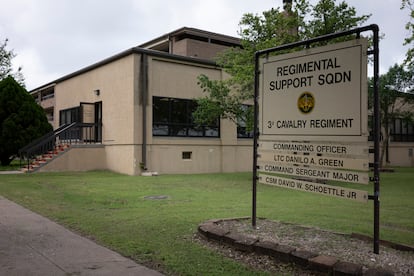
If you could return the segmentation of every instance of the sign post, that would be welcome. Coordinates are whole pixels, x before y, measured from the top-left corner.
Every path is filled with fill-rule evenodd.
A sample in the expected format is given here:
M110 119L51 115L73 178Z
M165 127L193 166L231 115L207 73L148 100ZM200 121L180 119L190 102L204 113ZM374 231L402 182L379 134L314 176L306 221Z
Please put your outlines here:
M374 200L374 253L379 253L379 136L380 129L379 114L378 79L378 25L371 25L344 32L326 35L313 39L285 45L257 52L255 56L255 80L254 139L252 215L252 225L256 227L256 202L257 182L265 184L362 202L366 202L370 199ZM368 144L369 131L368 126L367 61L367 56L374 54L374 177L370 178L368 174L370 166ZM351 183L367 184L369 180L374 181L374 195L368 195L368 192L327 184L330 180ZM353 35L355 39L314 48L310 46L319 42ZM371 30L374 34L374 49L368 51L367 39L361 38L360 33ZM281 55L269 55L274 52L296 48L303 46L303 50Z

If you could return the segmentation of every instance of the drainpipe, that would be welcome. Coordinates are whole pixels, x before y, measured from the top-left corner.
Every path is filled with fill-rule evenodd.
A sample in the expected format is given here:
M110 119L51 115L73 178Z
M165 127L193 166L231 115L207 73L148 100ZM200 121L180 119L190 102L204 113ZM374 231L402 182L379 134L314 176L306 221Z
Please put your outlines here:
M140 80L142 112L142 166L141 166L144 171L148 170L147 169L147 112L148 90L148 58L147 54L143 53L141 54L140 73Z

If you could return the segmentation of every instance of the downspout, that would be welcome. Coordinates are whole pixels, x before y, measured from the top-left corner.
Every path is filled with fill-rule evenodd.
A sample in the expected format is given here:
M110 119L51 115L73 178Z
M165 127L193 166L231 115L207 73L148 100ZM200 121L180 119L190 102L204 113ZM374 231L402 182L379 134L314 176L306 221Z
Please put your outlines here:
M145 171L147 170L147 112L148 90L148 58L147 54L143 53L141 54L140 71L140 80L142 112L142 156L141 169Z

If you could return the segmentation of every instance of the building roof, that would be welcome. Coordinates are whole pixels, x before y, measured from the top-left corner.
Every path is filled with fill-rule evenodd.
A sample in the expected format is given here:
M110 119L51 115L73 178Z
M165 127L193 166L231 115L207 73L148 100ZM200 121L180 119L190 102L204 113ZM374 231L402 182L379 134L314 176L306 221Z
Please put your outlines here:
M105 59L69 74L50 82L45 84L30 91L29 93L33 93L38 91L43 90L58 83L92 70L109 63L132 54L146 54L152 56L167 58L179 61L183 61L212 66L218 66L214 61L192 57L179 55L175 55L171 54L161 51L141 48L142 47L134 47L129 49Z
M206 41L222 45L237 47L241 47L241 42L240 38L230 36L207 31L199 29L187 27L184 27L168 33L137 46L142 48L162 51L169 52L169 46L171 41L175 41L180 40L186 38L190 38L203 41Z

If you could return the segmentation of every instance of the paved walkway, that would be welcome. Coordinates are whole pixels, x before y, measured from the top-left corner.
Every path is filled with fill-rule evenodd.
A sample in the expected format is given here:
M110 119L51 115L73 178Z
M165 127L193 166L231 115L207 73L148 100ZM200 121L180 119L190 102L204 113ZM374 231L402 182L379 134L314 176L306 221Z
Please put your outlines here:
M70 275L130 275L159 276L163 274L137 264L137 263L68 230L63 227L0 196L0 275Z
M0 175L3 174L21 174L24 172L20 171L0 171Z

